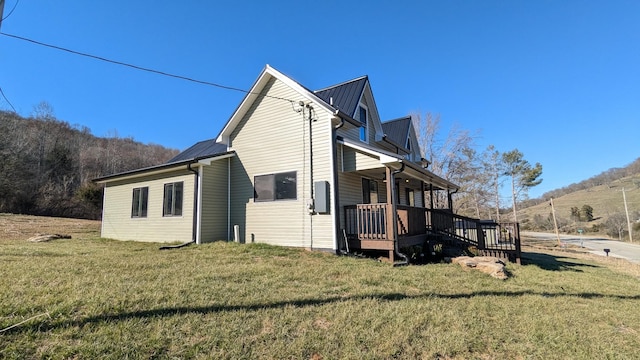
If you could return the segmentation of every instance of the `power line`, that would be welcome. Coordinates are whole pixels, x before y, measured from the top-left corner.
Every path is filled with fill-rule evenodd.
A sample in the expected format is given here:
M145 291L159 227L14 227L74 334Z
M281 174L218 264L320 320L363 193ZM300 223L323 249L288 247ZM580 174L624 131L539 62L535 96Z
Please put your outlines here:
M4 93L1 87L0 88L0 93L4 99L11 107L15 113L17 113L16 109L14 107L11 103L7 98Z
M0 20L0 25L5 20L10 17L16 8L20 1L21 0L17 0L13 7L7 15Z
M280 97L257 93L234 87L224 85L174 74L149 68L139 66L94 55L77 51L62 47L11 34L0 32L1 35L25 41L35 44L78 55L114 64L132 68L138 70L188 81L219 88L229 90L240 92L247 94L252 94L275 99L286 101L293 103L293 100Z

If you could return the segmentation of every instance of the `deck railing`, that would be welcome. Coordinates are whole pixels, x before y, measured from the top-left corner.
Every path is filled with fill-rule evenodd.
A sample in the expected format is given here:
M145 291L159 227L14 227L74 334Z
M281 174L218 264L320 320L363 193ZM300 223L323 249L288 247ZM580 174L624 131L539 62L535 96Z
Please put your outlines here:
M390 233L386 219L388 218L387 214L389 205L384 203L379 203L375 204L362 204L345 206L345 229L347 234L351 236L355 236L359 239L364 240L391 240L392 236L388 236Z
M396 205L397 234L399 239L411 236L425 234L439 234L451 239L457 240L475 247L483 254L503 257L508 256L511 261L519 261L520 255L520 248L519 225L515 223L498 223L491 221L479 220L455 214L451 210L441 209L430 209ZM393 211L393 205L384 203L376 204L361 204L345 206L345 229L347 236L361 240L398 240L393 238L393 224L387 220L394 218L389 216Z
M480 253L487 255L500 256L507 256L512 261L519 262L521 251L521 247L518 223L498 223L491 221L474 219L452 213L450 210L432 209L425 209L427 220L427 228L432 232L439 233L476 247Z

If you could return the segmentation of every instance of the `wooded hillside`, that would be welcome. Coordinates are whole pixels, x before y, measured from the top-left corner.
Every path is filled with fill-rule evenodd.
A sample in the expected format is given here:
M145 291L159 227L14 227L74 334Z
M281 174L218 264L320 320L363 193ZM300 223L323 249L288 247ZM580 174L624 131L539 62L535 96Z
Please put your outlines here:
M89 128L80 126L73 126L48 114L25 118L11 112L0 111L0 212L98 219L101 213L102 189L91 182L91 179L105 175L164 163L179 152L174 149L169 149L159 145L138 143L131 138L122 138L115 135L105 138L93 136Z

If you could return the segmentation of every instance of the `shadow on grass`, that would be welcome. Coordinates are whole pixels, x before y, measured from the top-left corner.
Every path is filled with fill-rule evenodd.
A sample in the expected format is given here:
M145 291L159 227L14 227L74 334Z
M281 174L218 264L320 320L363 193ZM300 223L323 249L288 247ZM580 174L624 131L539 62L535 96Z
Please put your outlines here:
M567 261L565 257L555 256L542 253L534 253L528 252L522 254L522 265L534 265L544 270L557 271L565 271L584 272L580 267L597 268L598 266L589 264Z
M7 331L6 333L13 333L33 331L44 332L59 328L78 327L94 324L117 322L132 319L155 318L162 318L192 314L204 315L228 312L245 311L258 311L267 309L298 308L310 307L350 301L376 300L382 302L390 302L420 299L426 300L433 299L470 299L487 296L496 297L506 297L539 296L547 298L566 297L578 297L586 299L593 299L608 298L624 300L640 300L640 295L614 295L594 293L541 292L529 290L521 291L478 291L466 293L448 294L427 293L416 295L410 295L399 293L384 293L342 297L332 297L320 299L304 299L266 303L238 305L220 305L185 307L171 307L91 316L74 320L70 319L54 321L49 323L34 323L17 327Z

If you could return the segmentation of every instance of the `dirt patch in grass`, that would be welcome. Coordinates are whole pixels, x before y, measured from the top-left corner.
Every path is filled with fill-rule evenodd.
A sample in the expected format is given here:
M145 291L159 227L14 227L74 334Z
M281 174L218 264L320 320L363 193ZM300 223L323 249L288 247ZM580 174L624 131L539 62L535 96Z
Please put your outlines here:
M100 226L100 221L94 220L73 219L67 218L46 217L26 215L19 215L2 213L0 216L0 242L5 241L11 241L26 240L34 236L41 234L65 234L70 235L74 238L86 238L99 236Z

